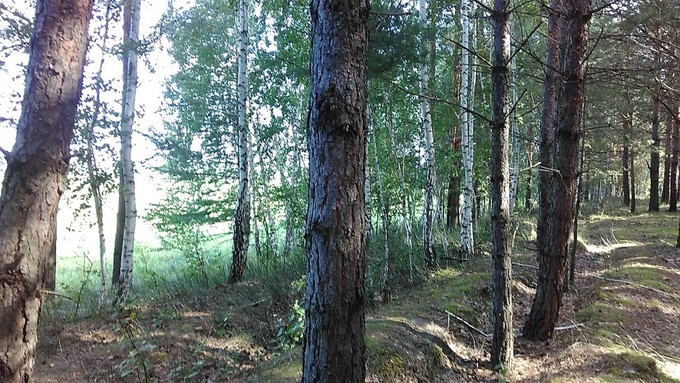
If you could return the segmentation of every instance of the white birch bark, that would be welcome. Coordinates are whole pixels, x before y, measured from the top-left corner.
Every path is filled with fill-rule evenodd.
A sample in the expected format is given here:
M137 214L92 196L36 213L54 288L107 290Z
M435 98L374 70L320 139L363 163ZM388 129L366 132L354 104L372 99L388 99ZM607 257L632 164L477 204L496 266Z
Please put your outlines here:
M424 213L423 238L425 254L428 268L432 270L436 268L436 262L433 244L433 209L435 178L435 157L433 139L430 102L426 97L429 95L428 82L429 84L429 75L427 69L427 48L426 38L423 34L422 41L423 52L422 52L419 66L420 88L421 97L420 104L420 108L423 130L425 141L426 180L424 198L425 196ZM419 6L420 22L423 27L427 27L426 0L419 0Z
M249 164L249 131L246 118L248 89L248 67L247 63L248 41L248 5L246 0L239 0L239 23L240 29L238 53L238 151L239 182L234 227L234 243L232 255L232 263L229 281L233 283L241 280L245 272L249 242L250 224L250 203Z
M137 210L136 205L134 171L132 157L132 138L134 119L136 95L138 80L137 74L140 12L141 0L126 0L124 12L124 43L125 51L123 55L123 92L121 122L121 162L123 189L125 208L125 221L123 235L123 246L121 256L121 265L119 282L115 304L121 304L128 296L131 288L132 282L134 243Z
M461 20L462 34L461 43L462 47L461 52L461 75L460 94L461 116L462 157L464 172L464 183L462 196L461 211L461 258L466 259L474 254L473 220L472 211L474 200L473 169L474 148L473 135L473 125L472 114L468 111L472 108L469 104L470 88L470 55L469 48L471 23L469 14L471 6L471 0L461 0Z

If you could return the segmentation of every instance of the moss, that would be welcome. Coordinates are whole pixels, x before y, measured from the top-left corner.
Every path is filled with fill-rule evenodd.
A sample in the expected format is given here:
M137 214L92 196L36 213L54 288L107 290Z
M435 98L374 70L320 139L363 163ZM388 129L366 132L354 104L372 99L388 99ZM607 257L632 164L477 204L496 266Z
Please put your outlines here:
M434 371L443 368L450 368L450 363L448 358L444 352L441 347L433 343L428 343L425 350L426 360L429 361L430 366L430 370Z
M673 289L666 283L664 283L660 277L660 273L663 273L663 270L653 266L636 263L631 265L627 265L615 270L608 272L606 276L611 278L627 280L631 280L644 286L670 292Z
M575 316L578 321L591 321L602 324L603 323L626 323L627 319L621 310L605 303L599 302L594 302L576 312Z
M297 382L301 380L302 372L301 350L299 347L284 354L283 354L267 363L256 373L257 378L256 381L261 382Z
M647 382L658 382L660 383L673 382L673 380L660 371L655 360L649 356L633 352L624 352L626 353L615 354L611 360L608 368L608 372L615 377L627 378Z
M598 291L595 295L596 301L602 301L614 303L627 307L631 307L634 306L634 302L626 298L624 298L614 293L607 291Z
M367 355L367 362L368 368L380 377L384 377L386 381L398 381L399 379L407 374L407 364L404 357L394 350L392 350L386 345L380 342L370 340L366 343Z

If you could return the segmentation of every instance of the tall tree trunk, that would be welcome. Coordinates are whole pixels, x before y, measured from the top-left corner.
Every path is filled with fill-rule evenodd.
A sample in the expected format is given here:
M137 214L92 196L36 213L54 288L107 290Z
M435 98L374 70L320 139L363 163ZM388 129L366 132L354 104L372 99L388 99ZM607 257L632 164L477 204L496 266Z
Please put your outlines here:
M509 213L512 217L518 198L518 194L520 174L519 164L520 162L520 138L517 111L518 96L517 92L516 67L516 59L513 59L510 64L511 68L511 76L512 80L511 89L511 105L513 106L511 122L510 145L511 150L510 155L510 182Z
M120 304L128 297L132 284L134 245L134 239L137 213L136 206L134 171L132 157L132 140L137 86L138 82L137 73L139 37L139 27L141 0L126 0L124 7L124 44L126 48L123 53L123 92L121 122L121 163L125 211L125 223L123 233L123 244L121 254L120 274L117 292L114 304Z
M404 157L399 155L397 151L396 141L394 135L394 121L392 111L392 105L391 100L388 96L387 115L387 128L390 139L391 147L398 169L400 185L401 215L404 233L408 251L407 258L408 280L409 285L413 286L414 280L413 251L412 229L408 206L408 197L406 189L405 170Z
M239 0L239 21L240 27L238 61L238 152L239 182L235 215L233 241L232 262L229 279L230 283L238 282L243 278L246 268L249 243L250 225L250 213L249 150L249 131L246 119L248 90L248 67L247 63L248 45L248 7L247 0Z
M123 236L125 225L125 200L123 184L122 172L119 168L118 202L118 206L116 218L116 228L114 240L113 260L112 271L112 286L118 286L120 281L121 260L123 245Z
M528 212L531 211L533 203L532 202L533 176L532 172L533 164L533 152L534 148L533 125L529 122L527 130L527 147L526 151L527 155L527 165L526 186L525 193L524 210Z
M104 51L107 46L108 39L111 8L111 1L107 0L104 18L104 24L103 35L101 44L102 52L99 62L96 76L94 108L91 118L87 126L86 139L87 144L86 157L88 176L88 181L93 199L98 232L99 246L100 276L100 283L98 295L98 305L100 309L106 301L107 286L106 281L106 265L105 261L106 253L106 249L103 218L103 206L101 190L97 175L97 167L94 150L94 140L95 142L94 128L98 125L101 106L101 90L103 86L103 80L102 76L105 59L105 55ZM118 260L118 266L120 266L120 257Z
M622 159L622 170L623 204L626 206L630 206L630 186L629 177L630 171L629 167L630 159L630 145L628 135L626 132L624 135L624 145Z
M41 290L48 256L54 241L57 209L61 195L66 187L66 177L77 107L81 92L89 20L91 16L93 1L81 0L38 0L33 32L31 37L30 52L21 116L17 128L16 140L12 152L2 151L7 162L0 198L0 383L20 383L31 382L37 339L37 328L42 302Z
M433 204L435 188L435 159L431 113L431 105L429 101L426 97L429 96L429 74L427 68L427 39L424 34L421 38L421 46L422 50L419 68L421 101L420 99L420 109L423 126L423 130L425 145L425 155L426 179L424 195L425 195L423 238L425 257L427 263L428 269L433 270L437 268L437 263L434 251L433 236L434 219L433 218ZM419 0L419 12L421 25L426 29L427 26L426 0Z
M536 294L529 317L522 332L528 339L545 340L551 337L557 321L561 304L562 289L568 256L568 247L576 189L578 154L582 106L585 95L584 87L589 25L591 14L590 0L576 0L564 3L564 8L557 1L551 12L561 11L566 17L560 37L561 53L560 68L561 74L555 120L555 129L554 166L559 177L552 175L550 185L550 193L542 199L541 214L547 213L548 219L542 222L546 225L541 231L539 239L539 260L538 283ZM546 90L550 85L546 81ZM551 23L553 27L558 23Z
M581 135L580 148L580 153L579 166L580 170L578 175L576 200L574 209L573 236L572 245L570 251L570 259L568 283L565 287L565 291L568 291L568 286L575 287L576 252L578 243L578 228L581 200L582 200L583 180L585 153L585 133Z
M635 171L635 150L631 146L630 155L630 181L631 185L630 196L630 212L634 214L636 211L636 194Z
M471 93L470 78L470 54L469 50L471 20L470 22L470 12L471 4L470 0L461 0L461 17L462 33L460 98L461 114L462 154L462 158L464 173L464 182L461 221L461 238L460 242L461 246L461 259L467 259L474 255L474 239L473 218L472 213L474 201L473 169L474 153L474 140L469 102L469 97Z
M290 137L293 142L293 160L288 172L289 176L290 197L286 207L286 236L284 242L283 256L285 260L288 256L292 247L296 241L293 223L293 207L296 200L295 191L297 188L297 177L299 176L300 162L300 151L298 147L297 134L295 129L297 125L291 125L289 131ZM300 86L299 93L296 117L296 122L302 121L305 94Z
M459 169L451 164L450 169L448 186L447 207L446 223L448 231L452 231L459 223L460 175ZM455 123L453 123L449 132L449 138L452 155L461 151L461 142L459 126ZM452 98L454 103L458 102L460 91L460 65L456 65L455 77L453 83Z
M330 382L363 383L365 379L365 256L366 252L365 227L364 175L366 164L368 23L371 4L366 0L312 0L310 9L312 22L311 95L307 130L309 153L309 200L306 229L307 277L305 328L303 347L303 382Z
M670 181L669 212L677 212L678 187L677 185L678 173L677 175L680 150L680 123L676 120L673 125L672 146L672 154L670 174ZM680 106L678 106L678 116L680 116Z
M661 198L661 203L669 203L670 162L671 164L670 156L671 158L671 139L673 127L673 118L670 114L667 116L666 125L665 141L664 160L663 183Z
M371 129L374 160L374 168L376 176L376 182L378 186L378 197L380 206L383 236L383 271L381 284L382 286L382 294L383 302L389 302L391 297L390 274L391 259L389 245L389 207L385 195L382 182L382 176L379 161L379 159L375 129Z
M510 54L509 0L494 0L494 38L492 80L492 108L493 116L491 142L492 142L491 172L492 194L492 253L494 265L493 272L493 307L494 329L491 353L491 366L501 365L506 369L510 369L513 358L512 281L511 250L509 242L510 209L509 192L510 181L509 176L509 133L508 78Z
M650 194L648 211L659 211L659 176L660 158L659 149L660 145L659 128L659 115L661 105L660 94L661 88L659 84L653 100L652 127L651 137L652 139L652 145L650 159L650 164L649 168L650 172Z

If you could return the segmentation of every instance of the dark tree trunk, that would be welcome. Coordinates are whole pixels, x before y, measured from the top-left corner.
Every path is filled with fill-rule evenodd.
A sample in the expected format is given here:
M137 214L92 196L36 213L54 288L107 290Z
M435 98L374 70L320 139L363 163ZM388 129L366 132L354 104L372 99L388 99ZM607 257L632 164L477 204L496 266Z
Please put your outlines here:
M525 195L524 208L527 212L531 211L532 205L532 192L533 184L532 180L533 176L532 172L533 164L533 152L534 148L533 129L533 125L528 123L527 140L527 167L526 184Z
M112 277L112 286L117 289L120 279L121 261L123 246L123 239L125 219L125 201L123 188L122 175L119 173L120 180L118 190L118 207L116 219L116 228L114 240L113 260Z
M365 382L365 235L364 194L367 122L366 114L367 96L367 65L369 5L368 0L313 0L310 7L312 24L311 95L307 129L309 158L309 199L306 229L306 266L307 273L305 331L303 345L303 382Z
M548 251L547 231L550 214L549 208L551 201L551 186L554 174L553 151L555 136L555 118L557 103L557 95L559 83L560 49L559 43L563 21L561 14L561 0L551 0L550 4L548 22L548 30L545 76L542 113L540 123L540 134L539 157L540 162L538 195L539 209L539 214L537 226L537 245L539 258ZM547 270L539 270L539 273L547 273Z
M452 230L458 225L459 211L460 181L459 175L452 170L451 174L449 178L448 188L447 205L447 229Z
M21 116L17 128L17 138L11 153L5 153L7 164L0 197L0 383L31 382L37 339L37 326L42 303L41 289L47 260L54 240L54 230L58 204L66 185L66 176L77 107L80 97L89 23L93 2L88 0L38 0L34 28L30 44L31 49Z
M648 211L659 211L659 176L660 160L659 149L660 145L659 128L659 113L661 104L658 91L654 98L653 103L652 126L652 130L651 134L652 138L652 144L650 162L649 168L650 172L650 194Z
M680 154L680 124L676 120L673 125L672 146L672 154L670 174L670 185L669 208L669 212L677 212L677 196L678 192L677 183L678 157Z
M669 203L669 191L671 156L671 139L673 127L673 117L670 115L668 115L666 123L665 145L664 156L663 187L662 185L661 203Z
M626 206L630 206L630 190L629 173L630 175L629 166L630 159L629 152L630 154L629 145L629 141L628 136L626 133L624 136L624 146L622 160L622 170L623 204Z
M460 179L459 170L451 165L450 170L448 186L447 207L447 229L452 230L459 225ZM460 135L459 125L457 122L452 124L449 133L449 138L452 154L460 153L462 141ZM455 71L452 89L452 101L458 103L460 91L460 65L458 65Z
M631 147L630 154L630 210L631 214L636 212L636 195L635 172L635 150Z
M500 365L507 369L511 368L513 353L512 280L511 251L509 241L510 210L509 193L510 182L509 169L509 133L508 78L510 54L509 0L494 0L494 38L492 80L492 109L493 115L491 140L492 144L492 155L491 159L492 207L491 221L492 225L492 253L494 265L493 272L493 307L494 329L491 353L491 365L495 367Z
M561 77L557 107L555 129L554 164L559 177L553 176L549 185L550 191L548 198L541 201L541 216L547 213L547 219L538 223L544 225L541 231L544 239L539 238L539 260L538 283L536 294L529 317L523 329L523 335L532 340L545 340L551 337L557 321L561 304L562 287L568 258L568 246L576 191L578 152L582 106L585 95L584 87L589 25L591 15L590 0L575 0L565 3L563 9L557 0L550 12L562 11L566 18L560 38L562 56L560 61Z

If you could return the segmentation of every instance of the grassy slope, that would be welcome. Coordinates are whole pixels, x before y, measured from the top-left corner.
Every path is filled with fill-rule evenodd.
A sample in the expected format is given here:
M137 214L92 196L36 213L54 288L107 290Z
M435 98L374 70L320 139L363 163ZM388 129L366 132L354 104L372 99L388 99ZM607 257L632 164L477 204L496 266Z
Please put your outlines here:
M292 305L300 292L290 294L292 278L281 277L264 281L261 277L236 286L215 286L198 294L188 292L178 297L139 300L129 311L65 322L54 316L44 324L36 370L36 380L42 382L122 381L121 374L128 373L126 381L145 381L179 382L234 381L271 382L300 381L300 349L282 350L275 340L281 323L286 322ZM591 215L581 227L588 252L580 252L576 292L565 296L560 324L581 323L582 327L557 332L555 338L545 345L519 340L516 346L517 362L512 382L673 382L680 378L680 262L680 252L674 246L678 216L664 213L630 216L621 209L606 215ZM440 271L422 286L399 294L393 302L371 310L367 319L368 379L375 382L456 382L497 381L497 377L486 365L489 341L445 313L450 311L485 332L490 330L490 258L484 255L460 267ZM515 271L514 289L516 328L520 328L533 297L534 269L519 266ZM532 255L517 235L516 261L523 264L534 264ZM624 280L638 285L596 279L592 276Z

